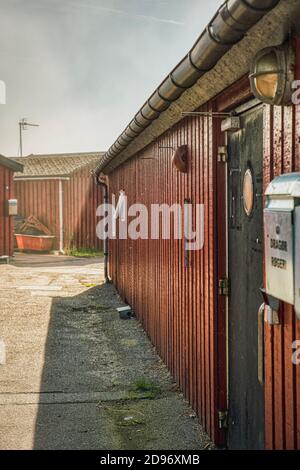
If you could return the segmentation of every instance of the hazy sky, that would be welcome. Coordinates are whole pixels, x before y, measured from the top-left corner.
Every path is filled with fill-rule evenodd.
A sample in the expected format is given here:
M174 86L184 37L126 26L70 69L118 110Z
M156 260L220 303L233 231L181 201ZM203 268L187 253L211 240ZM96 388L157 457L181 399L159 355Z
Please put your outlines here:
M7 88L7 105L0 105L0 153L9 156L17 155L19 151L18 132L18 120L24 117L35 123L41 126L24 132L24 154L35 153L51 153L104 150L110 146L161 81L188 51L219 6L223 1L215 0L0 0L0 80L5 81Z

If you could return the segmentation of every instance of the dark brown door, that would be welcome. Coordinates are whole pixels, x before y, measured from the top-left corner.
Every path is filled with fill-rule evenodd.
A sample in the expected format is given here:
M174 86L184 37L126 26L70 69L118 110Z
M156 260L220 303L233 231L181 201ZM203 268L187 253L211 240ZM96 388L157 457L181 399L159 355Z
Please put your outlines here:
M264 393L263 386L258 379L258 313L262 300L260 289L263 284L263 200L262 196L263 174L262 162L263 158L263 112L261 107L256 107L241 115L241 130L230 134L228 138L229 150L228 180L229 268L229 276L231 284L231 291L229 299L229 409L228 447L232 449L264 449Z

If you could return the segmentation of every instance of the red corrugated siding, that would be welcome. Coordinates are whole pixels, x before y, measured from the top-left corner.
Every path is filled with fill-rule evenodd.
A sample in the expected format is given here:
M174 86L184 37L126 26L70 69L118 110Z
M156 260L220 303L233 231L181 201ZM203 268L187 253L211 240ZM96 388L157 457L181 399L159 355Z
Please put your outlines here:
M266 326L266 355L265 359L266 369L266 448L271 449L300 449L300 367L292 364L292 344L295 340L300 339L300 321L296 322L295 314L292 307L288 305L282 305L280 313L280 326ZM265 187L275 177L283 173L294 171L300 171L300 111L299 107L282 108L278 107L272 108L266 106L265 111L264 175Z
M15 180L15 190L19 205L18 213L25 218L31 215L33 215L49 228L52 234L56 236L55 248L58 248L59 232L59 210L58 187L58 181L54 180L32 181L21 181Z
M219 120L207 118L195 117L183 121L134 158L117 169L109 176L110 192L117 194L123 189L129 197L128 203L139 202L149 207L151 203L183 203L185 198L205 204L205 249L191 253L189 268L184 268L183 242L158 240L111 241L110 267L111 275L121 294L133 307L159 352L197 413L205 427L216 443L224 443L224 435L218 430L217 411L226 409L226 349L225 300L216 294L218 279L226 273L226 238L224 233L226 208L225 166L215 164L218 145L222 145ZM300 367L292 364L292 342L300 339L300 325L291 306L283 305L280 312L281 325L277 326L265 326L265 430L267 449L300 449ZM286 172L300 171L300 106L283 108L266 106L264 112L264 188L276 176ZM215 102L219 111L227 110L250 98L249 81L246 77L217 97ZM190 168L186 176L176 173L171 165L172 150L163 147L176 146L187 143L190 153ZM297 76L300 80L300 38L297 42Z
M0 256L6 255L7 256L12 256L13 254L14 241L13 226L13 217L9 217L7 214L7 200L14 197L13 188L13 172L5 167L0 166Z
M133 307L160 354L201 419L205 427L217 443L223 443L224 437L218 428L217 410L226 408L226 397L225 370L220 375L217 367L218 359L218 345L220 337L224 340L224 322L218 318L216 292L217 267L216 258L217 249L216 212L216 166L214 157L217 143L212 140L213 123L211 118L198 117L185 120L144 151L110 175L110 193L118 195L120 190L125 190L129 205L136 202L144 204L150 209L151 203L184 204L184 198L189 198L193 204L205 203L205 244L203 250L190 253L190 267L184 268L184 242L176 240L127 240L111 241L111 275L120 293ZM172 150L166 147L175 147L188 143L190 155L190 167L187 175L179 174L171 165Z
M70 248L74 247L79 248L85 248L100 249L103 243L97 238L96 231L96 226L97 222L96 211L102 200L102 189L98 186L96 186L90 173L90 169L86 169L74 174L70 180L64 182L64 227L65 247Z
M293 308L289 305L282 305L280 313L280 326L265 326L265 358L266 376L265 389L266 407L265 411L266 421L266 449L300 449L300 367L292 364L292 343L296 340L300 340L300 322L296 320ZM264 115L265 123L264 152L264 181L265 189L273 178L281 174L300 170L300 106L283 108L266 106ZM300 80L300 39L297 38L297 76Z
M75 248L81 249L84 248L99 249L102 245L96 235L96 210L102 199L102 192L101 188L96 186L90 172L90 168L76 173L71 177L69 181L63 181L64 205L63 203L64 221L64 249ZM16 192L19 203L19 214L25 217L32 215L36 216L43 223L47 226L56 237L55 248L59 249L59 230L60 226L59 215L59 180L21 181L16 180L15 184Z

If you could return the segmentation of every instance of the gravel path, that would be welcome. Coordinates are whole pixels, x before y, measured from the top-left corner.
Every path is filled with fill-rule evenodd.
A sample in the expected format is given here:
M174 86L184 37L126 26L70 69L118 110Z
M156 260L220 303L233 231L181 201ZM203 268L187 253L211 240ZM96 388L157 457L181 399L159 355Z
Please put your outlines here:
M177 389L163 363L159 358L143 330L136 320L120 321L116 308L123 305L113 286L103 284L103 265L100 259L78 259L65 257L20 255L12 265L0 265L0 346L5 344L6 360L0 367L0 449L118 449L122 450L141 449L167 450L212 448L210 441L198 423L193 412Z

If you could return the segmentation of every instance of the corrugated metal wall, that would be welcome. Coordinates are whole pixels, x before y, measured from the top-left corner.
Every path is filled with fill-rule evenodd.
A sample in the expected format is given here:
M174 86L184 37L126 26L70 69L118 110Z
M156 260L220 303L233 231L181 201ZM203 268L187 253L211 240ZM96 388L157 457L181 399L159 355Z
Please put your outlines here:
M13 218L7 215L7 200L14 197L13 190L13 172L5 167L0 166L0 256L12 256L13 254L14 241L13 228Z
M296 320L292 305L282 305L280 312L280 326L266 326L265 330L266 398L266 448L271 449L300 449L300 365L296 366L292 361L292 343L296 340L300 340L300 322ZM295 107L275 108L265 107L264 173L265 188L272 179L281 174L300 170L300 106Z
M161 240L111 241L111 275L123 298L132 305L143 325L209 433L217 443L224 443L224 435L218 430L217 411L226 408L226 383L225 300L216 293L218 278L226 272L226 238L224 233L226 188L225 183L225 165L215 165L217 146L223 144L217 119L194 117L183 121L139 155L114 171L109 177L111 194L124 189L129 198L128 203L140 202L149 207L151 203L183 203L185 198L205 204L205 244L203 250L191 254L189 267L185 269L183 242ZM300 338L300 322L296 321L292 306L283 305L280 314L280 326L265 326L265 357L266 449L300 449L300 367L292 364L292 343ZM264 188L276 176L285 172L300 171L300 107L272 108L266 105L264 113ZM233 102L237 104L250 97L249 82L244 79L219 96L215 103L218 110L230 109ZM188 175L177 174L171 166L172 148L182 144L188 144L191 155ZM300 79L300 65L297 74Z
M21 181L15 180L15 190L18 201L18 211L19 215L25 218L31 215L33 215L38 218L41 222L49 228L52 234L56 236L55 248L59 248L59 213L58 180L53 180Z
M102 189L98 186L96 186L90 172L90 169L85 169L75 173L70 180L63 183L64 193L64 229L65 247L69 249L73 247L83 249L101 249L103 243L97 238L96 231L96 222L97 224L96 211L97 207L101 204L102 198Z
M64 249L74 248L81 249L87 248L92 249L101 248L102 245L96 236L96 210L102 199L102 189L96 186L88 168L73 174L69 181L63 181L64 205L63 203L64 223ZM47 226L56 237L55 249L59 249L59 230L60 226L59 211L59 180L19 181L15 182L16 193L19 203L19 214L25 217L32 215L36 216L43 223Z
M226 395L225 370L218 369L217 364L221 356L221 364L226 359L221 343L224 338L224 324L217 311L216 281L217 277L216 246L217 241L216 218L216 170L215 159L217 143L212 141L214 122L208 117L186 119L135 158L116 170L109 177L110 193L118 194L123 189L128 197L128 204L137 203L145 204L150 210L151 203L184 204L184 199L190 199L192 204L205 204L205 242L204 249L200 251L190 252L188 268L184 264L184 242L176 240L129 240L111 241L111 275L123 298L131 304L159 352L187 397L200 417L203 424L215 441L220 444L224 442L224 435L219 431L217 411L226 409ZM172 149L188 143L190 155L190 167L187 175L179 174L171 165Z

